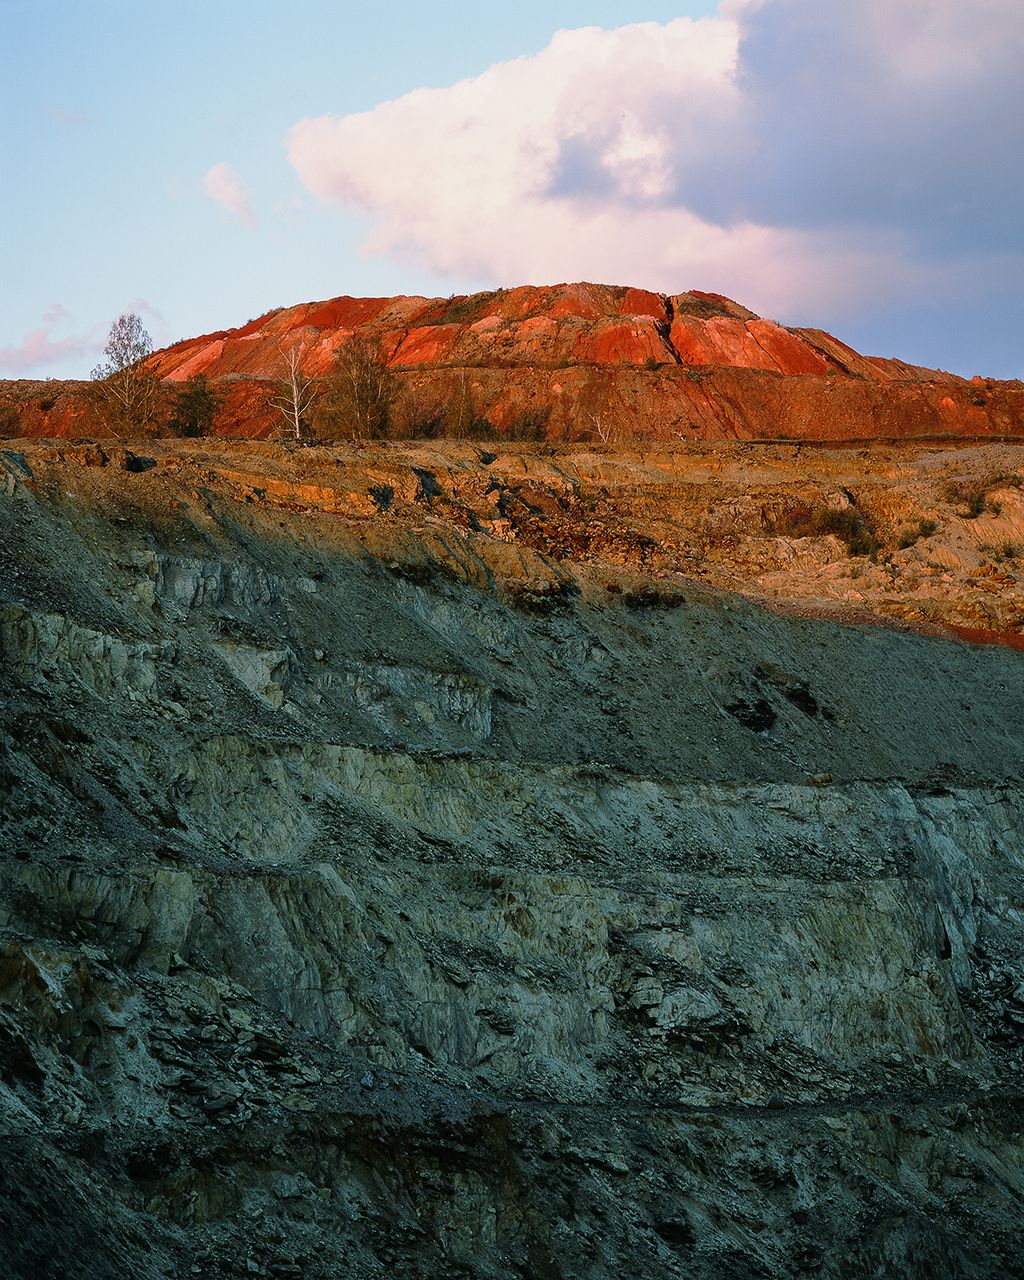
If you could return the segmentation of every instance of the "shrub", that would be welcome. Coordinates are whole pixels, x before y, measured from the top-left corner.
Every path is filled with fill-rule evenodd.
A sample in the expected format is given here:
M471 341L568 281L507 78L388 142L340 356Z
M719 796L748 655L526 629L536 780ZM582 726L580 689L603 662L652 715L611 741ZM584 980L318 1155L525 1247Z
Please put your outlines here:
M493 434L493 425L477 412L472 387L463 368L459 374L459 379L454 392L446 404L443 425L443 436L453 439L491 438Z
M506 439L518 441L542 441L546 439L546 430L550 415L550 409L546 408L542 410L525 410L510 418L502 434Z
M908 525L901 530L898 540L899 549L905 549L913 546L918 540L931 537L938 529L938 523L932 519L920 519L916 525Z
M177 391L172 407L169 426L172 434L192 438L210 434L216 417L222 405L222 398L211 387L205 375L199 373L189 378Z
M1015 560L1019 558L1022 550L1020 545L1011 541L1006 541L997 546L993 546L989 544L981 544L979 548L983 553L991 555L996 562L1002 562L1008 560Z
M391 434L397 438L436 440L448 439L461 440L495 440L499 434L490 420L476 413L469 397L460 391L450 400L437 399L422 400L413 396L405 400L396 416Z
M838 510L831 507L821 507L813 508L805 504L800 504L789 511L778 520L776 530L784 535L798 538L812 536L835 536L845 543L850 554L856 556L875 556L880 546L873 527L868 518L853 505Z
M985 510L988 488L986 481L981 481L968 481L950 482L944 487L943 494L948 502L962 509L966 519L978 518Z
M990 491L1000 485L1020 487L1020 478L1017 474L991 473L986 476L972 479L947 482L943 489L943 497L950 503L963 509L961 513L966 519L975 519L987 510L993 514L999 515L999 504L991 502L988 497Z
M443 437L446 411L444 403L437 401L424 401L413 396L405 399L397 416L395 433L405 438L435 440Z
M465 415L448 413L445 418L443 435L447 438L458 440L496 440L500 434L488 418L475 414Z

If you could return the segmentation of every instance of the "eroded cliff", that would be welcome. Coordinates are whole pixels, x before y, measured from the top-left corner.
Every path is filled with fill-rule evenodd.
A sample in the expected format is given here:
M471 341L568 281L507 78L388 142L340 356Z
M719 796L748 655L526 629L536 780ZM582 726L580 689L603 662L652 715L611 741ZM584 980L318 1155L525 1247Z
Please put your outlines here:
M1013 644L1021 631L1016 551L1019 450L836 452L725 448L663 454L451 446L326 450L197 443L110 449L25 445L4 455L0 635L4 726L0 1000L3 1146L0 1263L8 1276L408 1276L413 1277L1019 1276L1024 1187L1019 1083L1024 1037L1021 973L1022 657L1005 643L978 648L949 638L961 626ZM869 525L875 556L850 554Z

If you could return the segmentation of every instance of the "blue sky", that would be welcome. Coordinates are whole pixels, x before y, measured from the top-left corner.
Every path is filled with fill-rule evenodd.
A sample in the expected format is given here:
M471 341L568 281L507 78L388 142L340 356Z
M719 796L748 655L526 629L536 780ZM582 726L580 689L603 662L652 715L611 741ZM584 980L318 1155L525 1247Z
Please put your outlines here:
M447 293L518 283L590 278L677 291L693 286L722 291L783 322L820 324L864 350L970 373L1024 376L1024 273L1020 56L1024 49L1024 7L1015 0L974 0L975 7L939 0L737 0L680 4L352 5L310 0L300 6L224 0L163 6L109 1L0 0L7 57L2 87L4 200L0 204L0 376L82 376L96 361L109 323L121 310L139 309L157 344L246 321L271 307L340 294Z

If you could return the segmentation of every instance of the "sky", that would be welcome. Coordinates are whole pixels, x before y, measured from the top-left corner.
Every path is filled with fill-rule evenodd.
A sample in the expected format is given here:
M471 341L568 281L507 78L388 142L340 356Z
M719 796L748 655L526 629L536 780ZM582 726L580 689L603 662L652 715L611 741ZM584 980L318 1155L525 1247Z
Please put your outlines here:
M0 377L88 377L116 315L137 310L157 344L240 324L274 307L338 295L444 294L587 279L675 293L694 288L723 293L784 324L825 327L862 351L969 374L1024 378L1024 0L685 0L679 3L391 3L386 6L306 0L300 7L262 0L179 0L174 6L105 0L0 0L5 69L0 81Z

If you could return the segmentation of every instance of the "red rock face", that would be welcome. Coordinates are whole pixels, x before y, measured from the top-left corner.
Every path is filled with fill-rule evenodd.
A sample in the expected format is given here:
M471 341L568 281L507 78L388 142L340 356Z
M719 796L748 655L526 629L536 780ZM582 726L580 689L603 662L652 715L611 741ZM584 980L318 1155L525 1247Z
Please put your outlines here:
M283 371L284 353L297 346L307 375L328 373L337 350L356 335L376 341L407 390L440 402L468 386L477 415L506 430L525 414L545 417L549 434L573 439L598 430L601 439L647 437L840 439L932 435L975 436L1024 434L1024 393L1019 384L972 381L890 360L865 357L822 330L785 328L720 295L692 292L670 296L633 288L573 284L548 287L527 286L462 297L338 298L275 310L236 329L185 340L152 355L149 368L173 384L199 373L219 382L227 403L217 427L227 433L258 437L276 433L280 425L269 405L268 382ZM18 433L68 435L87 428L70 395L52 421L32 408L17 408Z
M285 349L298 344L307 373L325 372L337 348L355 334L379 341L396 368L440 366L523 368L568 366L582 363L604 366L676 365L693 368L744 368L795 376L850 376L874 381L917 380L960 382L946 375L861 356L827 333L811 329L786 329L721 296L695 292L670 297L636 289L580 284L543 288L526 286L506 291L446 299L405 298L373 299L341 298L274 311L238 329L187 340L152 356L151 367L161 376L177 382L199 371L213 377L243 373L274 377Z

